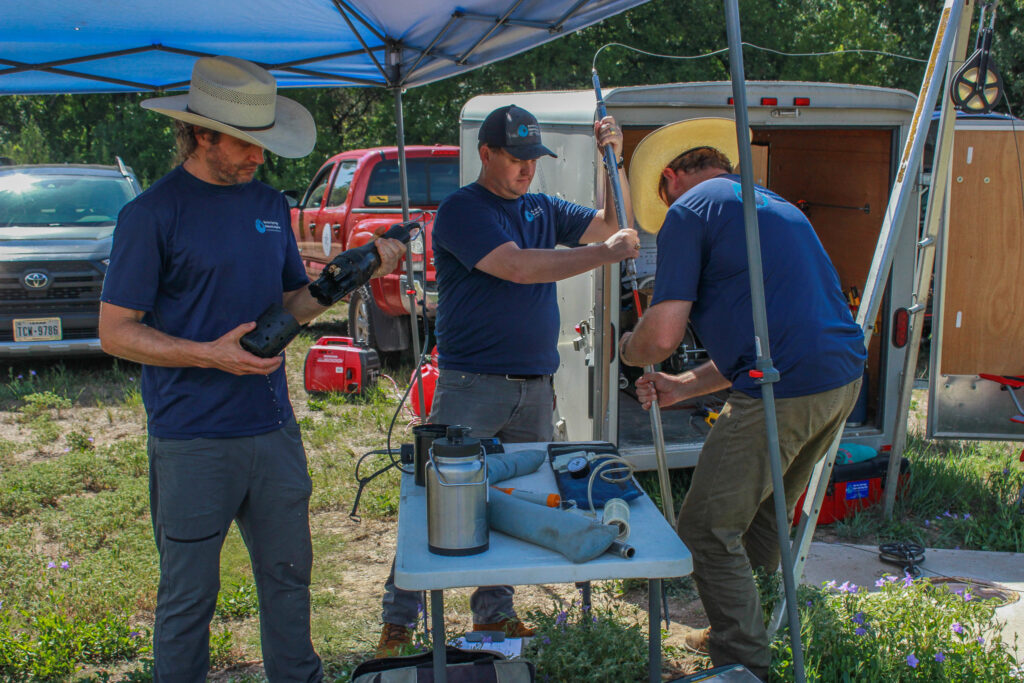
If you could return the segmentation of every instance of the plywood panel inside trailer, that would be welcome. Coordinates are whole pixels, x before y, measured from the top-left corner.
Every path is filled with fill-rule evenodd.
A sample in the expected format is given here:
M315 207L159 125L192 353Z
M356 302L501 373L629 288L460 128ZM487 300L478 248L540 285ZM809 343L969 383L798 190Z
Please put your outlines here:
M1024 289L1022 285L1022 264L1024 260L1024 189L1020 153L1024 153L1024 131L967 129L955 131L943 307L940 373L954 375L973 375L979 373L1014 375L1024 374Z

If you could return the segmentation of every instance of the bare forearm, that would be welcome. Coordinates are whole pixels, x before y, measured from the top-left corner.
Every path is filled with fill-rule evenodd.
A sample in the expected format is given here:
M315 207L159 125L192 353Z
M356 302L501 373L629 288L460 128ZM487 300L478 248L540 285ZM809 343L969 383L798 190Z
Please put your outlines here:
M554 282L591 270L599 266L616 261L610 249L603 243L568 249L533 249L517 250L516 255L503 274L496 276L521 284L528 284Z
M308 287L303 287L299 289L284 293L283 302L284 307L301 325L309 322L320 315L328 309L320 304L310 293Z
M720 373L713 361L709 361L684 374L692 375L692 382L688 383L688 389L689 397L701 396L730 388L731 382Z
M106 321L101 316L100 329L101 344L104 351L114 356L149 365L165 367L210 367L206 350L207 344L172 336L159 331L140 322L128 320Z

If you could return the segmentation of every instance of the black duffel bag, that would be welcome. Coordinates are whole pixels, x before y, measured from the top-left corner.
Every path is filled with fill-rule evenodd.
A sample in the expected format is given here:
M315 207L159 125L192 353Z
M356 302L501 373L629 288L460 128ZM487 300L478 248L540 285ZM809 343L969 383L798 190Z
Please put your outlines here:
M448 683L533 683L535 676L534 664L523 659L509 660L499 653L482 650L463 650L448 646L446 653ZM352 673L352 683L434 683L433 652L429 651L420 654L372 659L360 664Z

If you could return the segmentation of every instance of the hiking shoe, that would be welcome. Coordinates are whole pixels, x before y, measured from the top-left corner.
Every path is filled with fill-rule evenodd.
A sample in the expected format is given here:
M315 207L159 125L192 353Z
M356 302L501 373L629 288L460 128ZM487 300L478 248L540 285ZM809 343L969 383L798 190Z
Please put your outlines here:
M379 658L393 656L399 653L406 646L411 645L412 639L412 630L403 625L393 624L384 622L378 645L374 655Z
M703 629L698 629L690 627L685 627L689 629L685 634L683 638L683 645L690 651L697 654L705 655L709 655L708 644L711 631L710 626Z
M498 622L486 624L473 623L473 631L501 631L505 633L507 637L521 638L526 637L531 637L535 635L535 630L527 626L521 621L517 619L503 619Z

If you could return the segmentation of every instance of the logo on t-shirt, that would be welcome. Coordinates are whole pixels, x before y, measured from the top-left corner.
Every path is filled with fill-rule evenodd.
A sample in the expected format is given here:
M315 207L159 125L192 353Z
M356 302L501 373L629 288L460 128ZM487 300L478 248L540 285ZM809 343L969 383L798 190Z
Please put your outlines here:
M531 222L540 217L543 213L543 209L540 207L530 207L523 204L523 217L527 222Z
M758 208L763 208L768 206L769 202L769 197L758 189L754 188L755 198L755 206ZM734 192L738 200L742 203L742 189L741 184L733 182L733 186Z
M272 221L259 219L255 219L255 227L258 233L263 234L269 231L272 232L281 232L281 225L276 221Z

